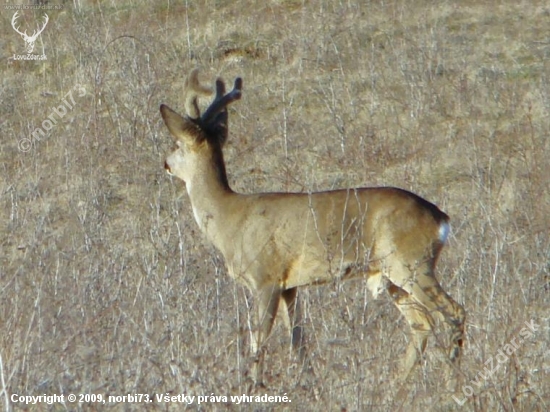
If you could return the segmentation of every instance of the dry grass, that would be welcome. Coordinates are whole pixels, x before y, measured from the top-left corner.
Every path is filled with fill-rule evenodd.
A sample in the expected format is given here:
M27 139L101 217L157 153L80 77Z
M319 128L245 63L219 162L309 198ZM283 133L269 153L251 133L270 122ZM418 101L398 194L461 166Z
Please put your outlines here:
M172 144L158 112L160 102L181 110L182 81L192 67L203 67L203 78L243 76L244 99L230 108L231 129L226 154L230 181L236 191L305 191L350 186L393 185L409 189L435 202L452 217L453 234L438 266L441 283L467 310L467 341L455 391L446 390L449 377L440 345L432 338L425 363L412 381L400 389L393 384L397 363L406 346L407 326L386 297L373 302L362 280L303 290L314 375L302 375L289 355L287 338L278 326L269 344L267 388L253 393L290 396L287 410L544 411L550 409L550 331L549 326L550 286L549 191L550 69L549 6L544 2L364 2L289 0L255 2L218 0L173 2L130 0L66 4L63 11L49 11L50 20L34 51L47 53L47 62L10 61L7 57L23 51L24 43L9 25L14 12L2 9L0 50L4 50L1 86L0 205L0 385L10 394L33 395L61 393L235 395L247 392L248 332L252 300L246 291L227 278L222 259L198 231L181 183L166 176L162 163ZM87 90L61 120L25 154L17 148L20 139L28 138L78 84ZM540 326L479 388L471 382L530 319ZM108 410L182 410L182 404L152 403L147 405L109 404ZM64 405L12 406L13 410L66 410ZM86 403L65 405L70 411L105 409ZM251 404L249 410L285 409L285 405ZM229 409L228 404L194 405L196 410ZM476 390L461 407L452 400L465 398L466 385ZM27 11L21 21L31 22L41 14Z

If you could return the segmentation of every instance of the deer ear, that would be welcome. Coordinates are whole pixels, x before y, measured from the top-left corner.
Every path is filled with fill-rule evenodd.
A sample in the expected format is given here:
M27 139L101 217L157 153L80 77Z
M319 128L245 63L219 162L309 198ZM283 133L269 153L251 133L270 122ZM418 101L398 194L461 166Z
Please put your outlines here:
M201 130L193 120L186 116L185 117L180 115L166 105L162 104L160 108L161 115L166 125L169 130L173 140L176 142L181 141L189 145L200 143L204 139Z

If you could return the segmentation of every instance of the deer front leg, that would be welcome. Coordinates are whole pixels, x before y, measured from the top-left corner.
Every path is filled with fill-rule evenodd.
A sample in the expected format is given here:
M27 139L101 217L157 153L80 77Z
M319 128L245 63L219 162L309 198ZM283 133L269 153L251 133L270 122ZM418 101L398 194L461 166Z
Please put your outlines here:
M259 290L259 295L257 298L257 312L258 316L257 329L253 335L251 344L254 357L254 362L252 370L252 376L256 386L262 386L263 370L263 362L266 341L271 331L277 312L282 291L279 286L269 285Z

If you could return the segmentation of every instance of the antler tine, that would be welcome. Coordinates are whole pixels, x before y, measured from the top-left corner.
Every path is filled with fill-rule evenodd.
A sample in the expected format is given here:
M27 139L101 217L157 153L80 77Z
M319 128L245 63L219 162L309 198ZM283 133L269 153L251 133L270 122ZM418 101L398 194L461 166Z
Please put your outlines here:
M201 117L202 124L208 124L216 115L222 111L231 103L236 100L240 99L242 95L242 78L239 77L235 79L234 88L228 93L224 95L225 91L225 86L224 82L220 78L216 82L216 97L212 103Z
M47 14L45 13L43 17L44 19L44 24L41 29L38 30L37 33L34 33L33 31L33 35L32 37L36 36L37 37L45 28L49 20L49 18Z
M19 31L19 27L15 27L16 21L19 16L19 11L16 11L12 19L12 26L16 32L23 36L27 36L26 31L24 32Z
M211 88L200 84L198 77L199 70L195 67L188 76L185 82L184 88L186 95L185 103L186 113L188 116L194 119L198 119L200 116L200 112L197 101L199 95L210 95L212 92Z
M205 113L201 116L201 120L203 124L207 124L212 121L212 119L217 113L221 111L221 109L216 112L213 112L216 108L218 104L223 98L226 90L224 81L222 79L218 78L215 83L216 87L216 93L215 97L210 106L206 109Z

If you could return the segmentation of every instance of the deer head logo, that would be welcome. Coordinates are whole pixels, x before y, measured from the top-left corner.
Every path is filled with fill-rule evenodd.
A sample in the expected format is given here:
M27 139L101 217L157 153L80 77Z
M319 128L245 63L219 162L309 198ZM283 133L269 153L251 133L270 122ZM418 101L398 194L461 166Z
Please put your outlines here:
M44 14L44 24L37 32L33 32L32 36L27 35L26 31L24 32L19 31L19 27L16 27L16 21L19 15L17 11L12 18L12 26L16 32L20 34L26 43L25 47L27 54L31 54L34 48L36 40L46 26L49 20L48 14Z

